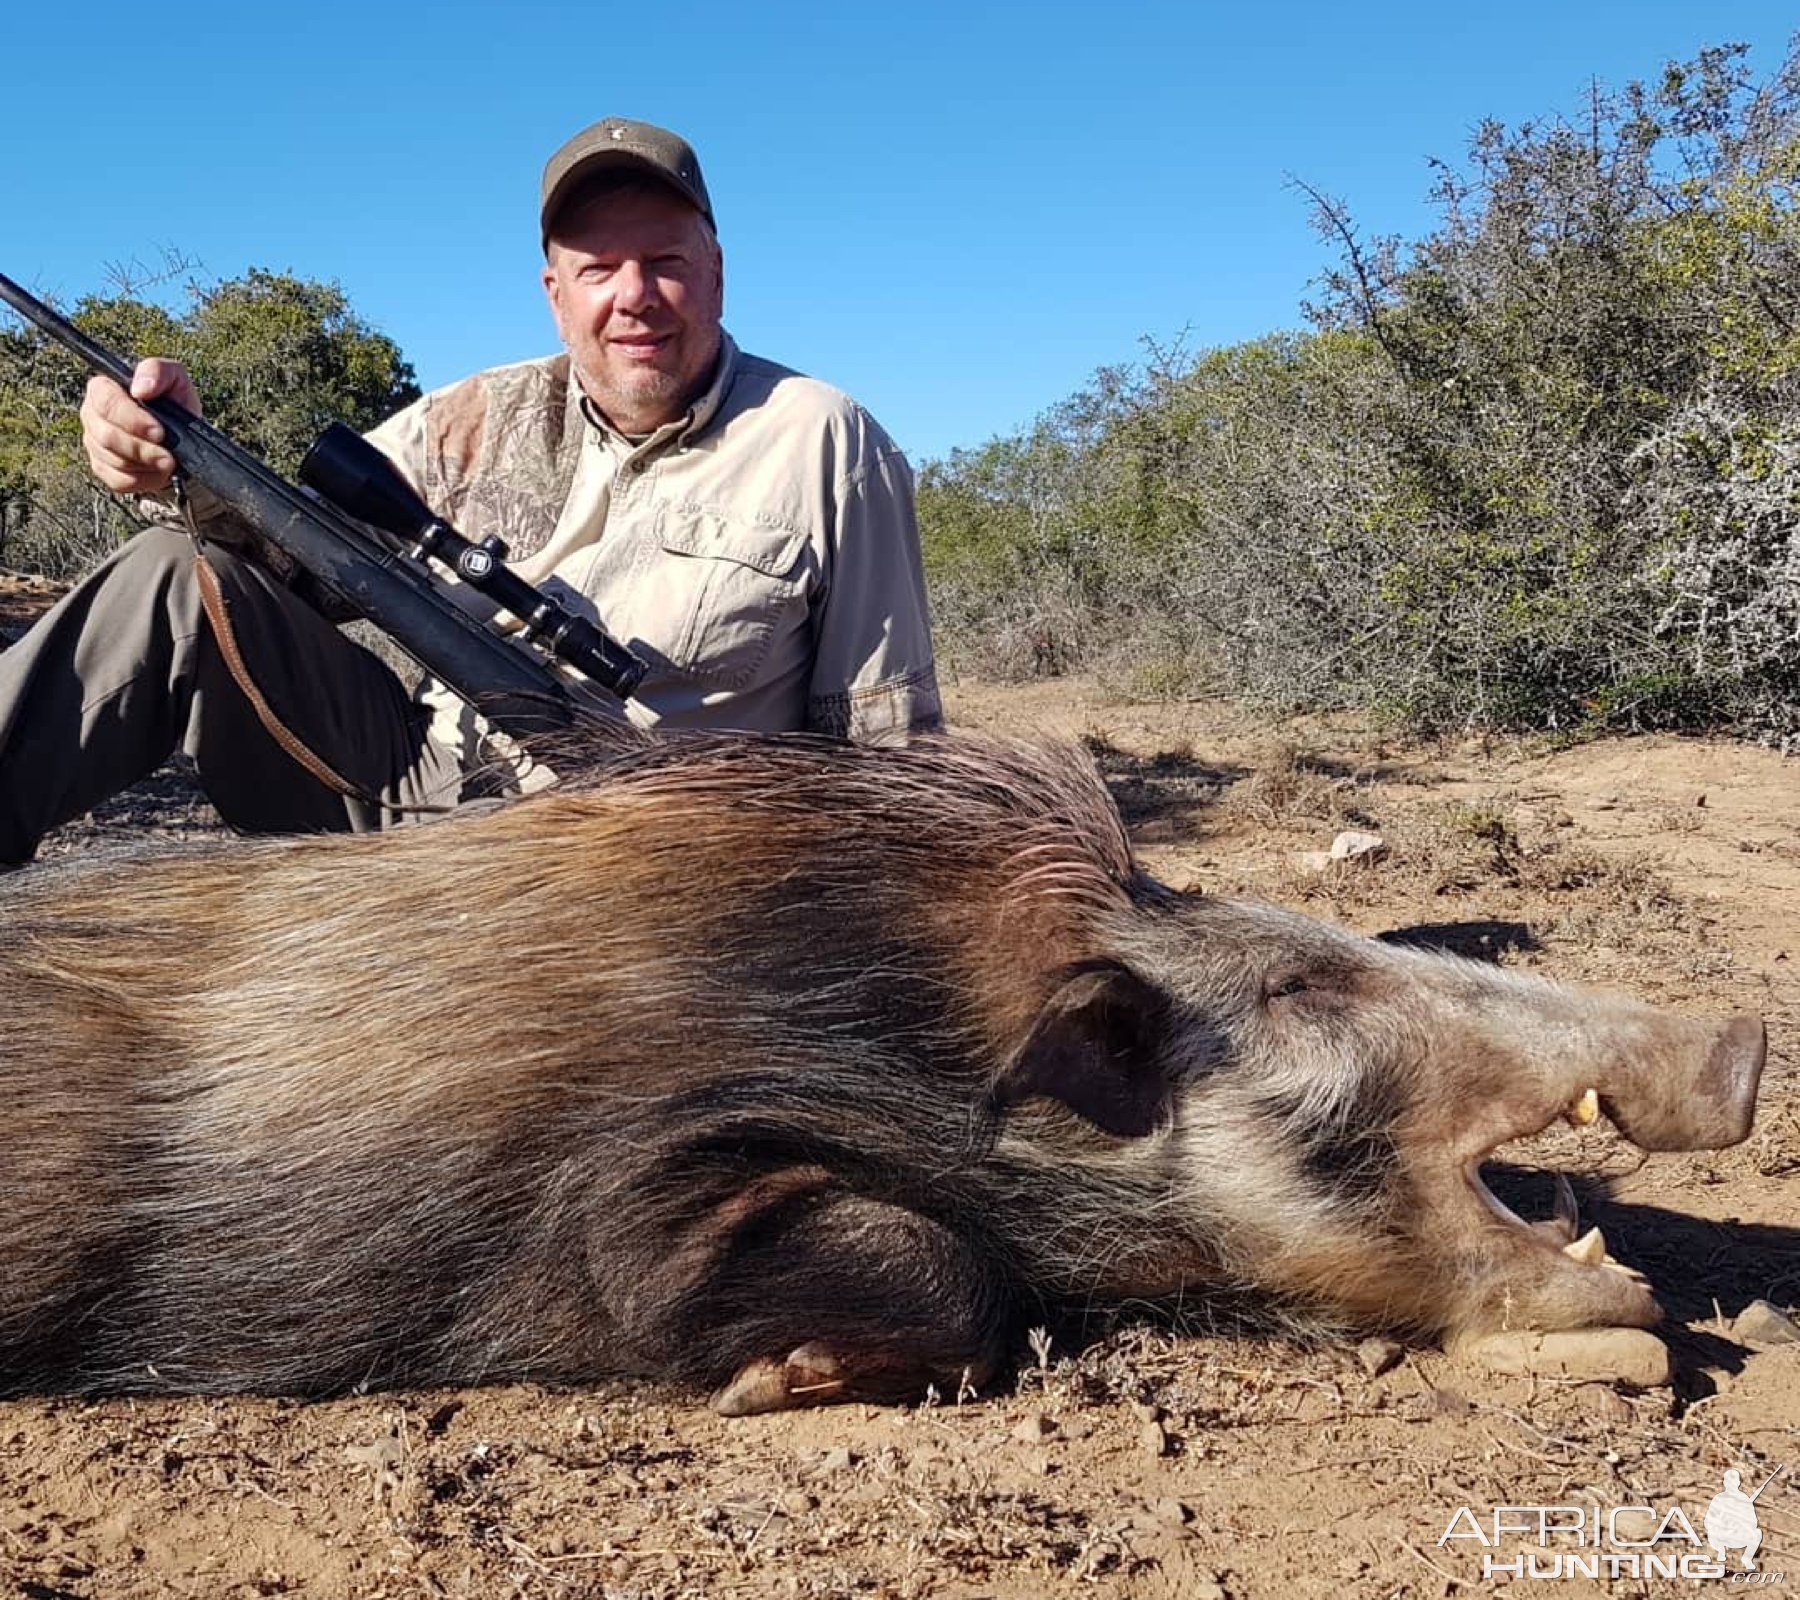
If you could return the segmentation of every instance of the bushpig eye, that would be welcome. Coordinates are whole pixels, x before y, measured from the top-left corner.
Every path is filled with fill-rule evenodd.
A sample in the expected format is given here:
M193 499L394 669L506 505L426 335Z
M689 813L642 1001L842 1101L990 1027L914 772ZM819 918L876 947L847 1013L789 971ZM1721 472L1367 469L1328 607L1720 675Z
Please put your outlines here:
M1328 1005L1346 998L1355 983L1356 972L1330 960L1310 960L1288 968L1274 969L1264 976L1262 991L1264 1004L1306 995L1313 1004Z

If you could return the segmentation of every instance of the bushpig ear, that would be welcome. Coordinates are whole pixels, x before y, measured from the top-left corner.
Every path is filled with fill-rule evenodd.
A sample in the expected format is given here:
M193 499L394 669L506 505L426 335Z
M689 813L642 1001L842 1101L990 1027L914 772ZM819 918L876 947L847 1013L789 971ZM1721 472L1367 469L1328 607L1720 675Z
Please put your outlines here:
M1160 1124L1169 1101L1170 1086L1162 1070L1157 1045L1163 1031L1168 1002L1157 990L1122 965L1107 961L1078 969L1047 1001L1020 1050L1001 1075L994 1094L1002 1107L1039 1095L1057 1100L1105 1132L1126 1137L1146 1136Z

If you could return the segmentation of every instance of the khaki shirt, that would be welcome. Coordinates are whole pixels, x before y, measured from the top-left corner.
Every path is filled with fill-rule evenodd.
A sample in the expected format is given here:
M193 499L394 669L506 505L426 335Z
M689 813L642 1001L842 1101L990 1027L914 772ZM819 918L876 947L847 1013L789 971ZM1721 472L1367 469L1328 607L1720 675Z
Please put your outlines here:
M649 664L627 714L642 726L818 731L865 741L903 736L941 723L909 466L869 414L830 386L739 351L727 336L714 382L687 416L638 441L619 434L583 396L566 355L493 369L423 397L369 434L437 511L469 538L499 534L517 573L600 625ZM471 709L441 685L427 685L434 737L474 759L483 730ZM492 611L484 597L463 589L457 597L475 611ZM616 714L617 703L596 693L595 703Z
M621 435L584 399L567 354L491 369L425 396L369 433L432 508L469 539L499 535L515 571L598 624L647 662L648 671L625 713L640 726L775 731L811 730L863 741L894 739L942 725L909 466L873 418L839 390L739 350L727 335L713 383L687 416L638 441ZM432 711L432 736L472 765L512 756L511 746L444 685L428 679L419 692ZM435 566L432 573L472 613L491 616L491 603ZM619 715L619 703L570 679L602 713Z

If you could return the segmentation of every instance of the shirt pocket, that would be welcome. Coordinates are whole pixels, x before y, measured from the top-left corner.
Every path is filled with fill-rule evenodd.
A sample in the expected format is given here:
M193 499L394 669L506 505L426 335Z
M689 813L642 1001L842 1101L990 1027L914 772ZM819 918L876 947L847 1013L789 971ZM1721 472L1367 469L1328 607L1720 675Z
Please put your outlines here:
M665 507L659 512L655 537L659 569L651 580L660 599L661 621L669 661L678 672L718 688L740 691L750 685L778 634L803 618L808 569L808 540L805 533L779 521L747 518L717 507L690 503Z

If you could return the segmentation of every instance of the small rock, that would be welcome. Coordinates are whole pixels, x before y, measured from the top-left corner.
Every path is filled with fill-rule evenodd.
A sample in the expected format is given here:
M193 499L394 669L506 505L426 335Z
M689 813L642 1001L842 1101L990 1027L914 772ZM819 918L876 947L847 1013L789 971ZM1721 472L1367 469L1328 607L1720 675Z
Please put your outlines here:
M1359 1343L1356 1350L1357 1360L1370 1377L1380 1376L1395 1367L1404 1357L1404 1347L1394 1340L1382 1337L1368 1337Z
M1143 1422L1160 1422L1165 1414L1160 1406L1145 1401L1131 1401L1130 1406L1133 1415Z
M855 1454L846 1447L838 1447L824 1453L819 1463L818 1472L822 1475L841 1475L853 1468L856 1462Z
M1582 1390L1585 1414L1602 1422L1627 1423L1634 1421L1636 1415L1630 1403L1610 1387L1597 1386Z
M565 1534L559 1532L552 1534L545 1540L543 1548L545 1554L554 1557L560 1557L568 1554L571 1547L569 1539Z
M1168 1436L1162 1424L1156 1421L1150 1421L1142 1424L1140 1431L1140 1442L1144 1451L1155 1457L1160 1458L1168 1454L1169 1442Z
M404 1450L397 1436L389 1434L367 1444L346 1446L344 1452L346 1458L354 1465L366 1468L378 1476L395 1472L404 1462Z
M1018 1443L1030 1445L1039 1444L1057 1431L1057 1424L1038 1411L1025 1416L1014 1428L1012 1438Z
M1329 851L1314 850L1295 853L1294 862L1301 870L1314 874L1323 874L1329 871L1335 863Z
M802 1517L816 1509L818 1504L816 1497L801 1490L791 1490L782 1495L779 1502L780 1510L792 1517Z
M1332 861L1361 861L1372 864L1387 854L1387 846L1381 835L1365 831L1349 830L1337 834L1328 853Z
M1553 1332L1501 1331L1455 1341L1450 1354L1499 1373L1624 1382L1640 1388L1666 1387L1673 1379L1672 1361L1667 1345L1642 1329L1611 1327Z
M1183 1592L1188 1600L1229 1600L1228 1592L1220 1582L1209 1580L1203 1580L1187 1586Z
M1151 1508L1158 1521L1173 1526L1184 1526L1193 1520L1194 1514L1190 1507L1178 1499L1171 1497L1164 1497L1157 1500Z
M1731 1323L1731 1334L1738 1342L1754 1346L1772 1346L1800 1343L1800 1327L1788 1316L1768 1301L1759 1299L1750 1303Z

